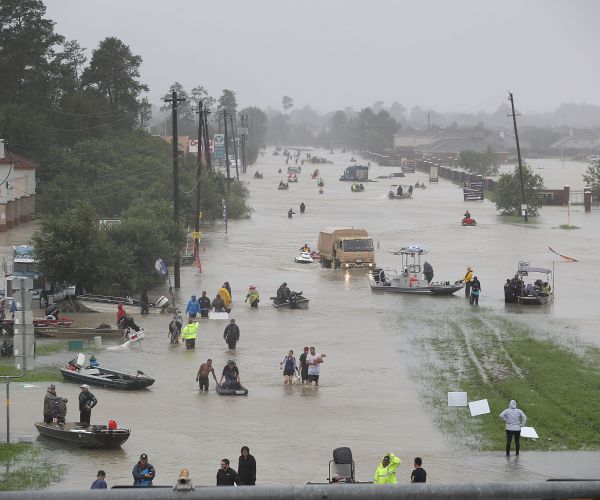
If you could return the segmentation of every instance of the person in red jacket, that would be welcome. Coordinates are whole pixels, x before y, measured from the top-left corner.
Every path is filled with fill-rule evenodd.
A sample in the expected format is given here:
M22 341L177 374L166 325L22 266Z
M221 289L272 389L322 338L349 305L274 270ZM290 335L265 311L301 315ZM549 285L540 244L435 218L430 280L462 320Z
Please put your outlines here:
M136 325L135 321L134 321L133 317L126 313L122 303L118 303L117 321L117 325L124 330L128 329L128 328L132 329L136 332L140 332L140 327Z

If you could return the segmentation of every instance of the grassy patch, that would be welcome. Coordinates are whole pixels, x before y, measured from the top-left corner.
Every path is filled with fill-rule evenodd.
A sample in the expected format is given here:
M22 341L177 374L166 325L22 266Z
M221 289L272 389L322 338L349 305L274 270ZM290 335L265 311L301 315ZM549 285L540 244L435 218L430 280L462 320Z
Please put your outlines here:
M58 342L43 343L45 344L36 343L36 347L35 352L36 356L41 356L50 354L62 351L67 351L68 347L65 342L56 341Z
M41 367L25 372L24 377L17 379L17 382L21 382L62 381L62 377L59 371L56 367L52 367L44 366L46 367ZM23 372L15 367L14 360L11 360L10 364L4 362L0 363L0 376L14 376L19 375Z
M569 230L574 229L580 229L580 227L578 226L567 224L562 224L558 227L561 229Z
M423 361L428 368L428 386L430 390L425 399L441 429L462 443L477 449L494 450L502 449L504 445L504 424L498 414L508 406L509 400L515 399L528 418L528 425L534 426L540 436L539 440L524 440L526 449L547 450L600 450L600 401L597 396L600 389L600 348L579 345L572 349L555 343L546 336L512 320L507 320L480 310L477 317L468 317L461 322L428 320L429 334L420 338L429 357ZM447 408L447 391L466 390L469 401L487 399L492 413L472 418L467 408Z
M484 190L484 198L493 203L496 203L498 197L496 192L494 191Z
M0 444L0 491L42 489L48 486L49 484L60 480L66 471L65 466L53 464L43 457L39 449L30 444Z

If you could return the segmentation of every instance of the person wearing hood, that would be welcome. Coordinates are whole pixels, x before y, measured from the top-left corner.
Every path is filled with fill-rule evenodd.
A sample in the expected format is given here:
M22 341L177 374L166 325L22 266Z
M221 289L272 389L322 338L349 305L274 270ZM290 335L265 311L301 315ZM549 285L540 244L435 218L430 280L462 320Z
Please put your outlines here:
M54 383L47 388L47 392L44 399L43 415L45 424L53 423L53 401L57 396L55 387Z
M200 309L200 307L196 298L196 295L192 295L190 300L188 302L185 313L188 314L189 319L195 319Z
M223 286L219 289L218 293L222 299L224 303L225 309L228 313L231 309L230 305L232 301L231 296L231 295L227 289L227 288L224 283Z
M396 471L401 461L398 457L391 453L387 452L378 466L375 472L373 482L375 484L397 484Z
M211 308L211 303L210 298L207 297L206 291L202 291L202 295L198 300L199 310L202 318L208 318L209 316L209 312Z
M247 294L246 301L247 303L249 300L251 308L257 308L258 306L260 297L255 285L251 284L249 287Z
M516 401L514 400L510 400L508 408L501 412L500 418L506 422L506 457L510 456L510 452L512 439L514 436L515 442L515 453L518 457L520 449L520 439L521 427L525 425L527 418L523 411L517 408Z
M467 271L463 279L463 280L465 284L465 297L469 298L470 300L471 290L471 284L473 277L473 272L471 266L467 267Z
M237 472L240 480L240 485L256 485L256 461L253 455L250 454L248 446L243 446L241 449L241 456L239 457L238 470Z

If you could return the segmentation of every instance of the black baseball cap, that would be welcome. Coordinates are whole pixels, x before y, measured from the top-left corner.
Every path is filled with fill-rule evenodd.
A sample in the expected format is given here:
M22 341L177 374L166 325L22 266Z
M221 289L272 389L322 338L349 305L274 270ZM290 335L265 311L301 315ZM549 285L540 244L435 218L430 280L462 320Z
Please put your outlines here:
M144 453L140 455L140 460L147 460L148 458L147 454Z

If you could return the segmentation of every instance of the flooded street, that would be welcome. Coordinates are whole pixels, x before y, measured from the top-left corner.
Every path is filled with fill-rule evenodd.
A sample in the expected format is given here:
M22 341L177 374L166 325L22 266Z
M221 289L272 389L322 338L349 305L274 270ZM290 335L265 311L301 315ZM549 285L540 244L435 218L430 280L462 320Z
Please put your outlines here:
M436 280L461 280L470 265L482 283L480 309L523 320L556 337L599 344L600 296L600 213L585 214L582 207L571 208L571 223L580 229L567 231L558 228L568 220L566 207L544 207L540 216L527 225L503 220L490 202L463 202L461 187L444 180L430 185L423 173L409 174L400 183L426 182L427 190L415 190L413 199L390 200L386 197L392 180L375 178L400 170L394 167L372 167L363 193L350 192L350 183L337 181L352 154L312 152L335 161L333 165L307 165L288 191L276 190L278 182L286 177L285 157L271 155L271 149L242 178L248 182L253 213L250 219L230 222L227 236L221 222L203 228L203 275L198 275L193 267L183 267L179 304L183 311L190 296L206 290L212 300L225 280L232 285L235 318L242 332L237 351L229 352L222 337L225 321L202 321L195 351L187 351L183 345L170 345L167 338L168 315L139 316L139 311L130 311L147 334L143 344L122 352L83 350L96 355L105 367L134 371L139 369L157 379L150 390L128 393L91 388L100 403L92 412L92 423L106 423L110 418L133 432L121 451L81 451L40 440L56 461L69 467L62 482L51 488L88 487L99 468L107 471L109 485L132 483L131 469L143 451L157 470L156 484L172 484L181 467L189 467L194 484L213 485L220 458L228 457L235 469L241 445L248 445L258 464L258 484L298 484L326 479L332 448L348 445L353 451L358 480L370 480L380 457L388 450L402 458L397 480L409 482L413 457L421 456L431 482L473 482L599 476L600 452L528 452L525 439L519 459L507 461L502 452L474 452L440 432L420 396L419 374L410 371L419 355L410 339L419 332L405 332L404 317L460 318L480 313L469 306L462 291L451 297L420 297L370 292L364 271L336 271L293 262L304 242L315 250L320 228L353 226L367 229L376 246L376 263L383 268L400 268L399 258L390 252L415 243L430 251L426 258L433 266ZM515 273L519 260L555 269L555 303L544 309L519 309L504 305L503 283ZM290 348L298 358L304 346L314 346L327 356L321 370L321 387L284 386L278 364ZM11 384L11 435L38 436L32 422L40 420L46 384L35 383L33 389ZM195 377L199 364L212 357L218 377L227 359L235 358L249 397L221 397L214 392L214 380L208 394L199 393ZM549 176L548 187L559 189L566 183L578 189L582 185L580 169L563 167L560 160L531 161L532 166L547 165L537 172ZM308 311L275 311L268 299L283 281L310 299ZM0 235L0 250L8 259L13 244L25 243L35 225L30 224ZM77 420L77 383L57 383L57 394L69 398L69 420ZM116 314L67 314L84 326L115 322ZM255 284L262 297L258 311L243 304L250 283ZM66 363L73 354L63 351L44 357L44 363ZM325 182L324 194L319 194L310 173L318 167ZM459 220L467 207L477 222L477 227L462 227ZM561 262L547 247L580 260L576 263ZM265 174L262 180L251 178L256 169ZM307 205L306 214L298 214L301 201ZM291 207L298 213L290 220L286 214ZM166 293L156 289L150 298ZM498 417L498 433L505 431Z

